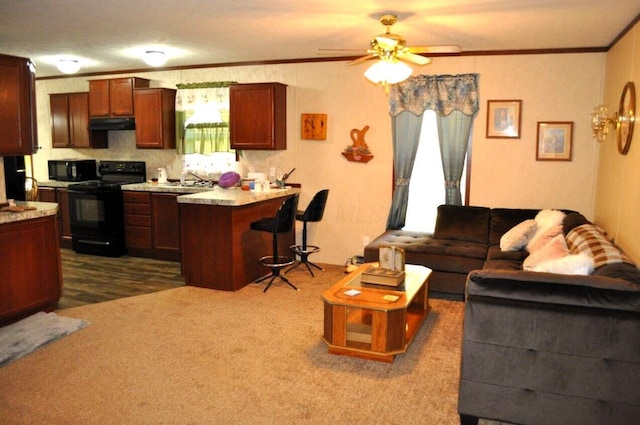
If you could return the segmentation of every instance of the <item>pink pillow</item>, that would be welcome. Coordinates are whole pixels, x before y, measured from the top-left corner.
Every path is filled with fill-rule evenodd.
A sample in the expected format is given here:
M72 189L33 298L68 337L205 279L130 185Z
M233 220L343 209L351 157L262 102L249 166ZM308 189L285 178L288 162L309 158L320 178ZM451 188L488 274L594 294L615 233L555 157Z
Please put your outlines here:
M547 241L545 245L531 253L523 262L523 270L533 270L539 265L545 262L562 258L569 255L569 250L565 241L563 234L559 234Z
M535 240L530 242L527 246L527 250L532 253L540 249L546 245L550 241L555 237L559 235L563 235L563 230L562 223L551 227L539 235ZM564 236L563 239L564 242Z

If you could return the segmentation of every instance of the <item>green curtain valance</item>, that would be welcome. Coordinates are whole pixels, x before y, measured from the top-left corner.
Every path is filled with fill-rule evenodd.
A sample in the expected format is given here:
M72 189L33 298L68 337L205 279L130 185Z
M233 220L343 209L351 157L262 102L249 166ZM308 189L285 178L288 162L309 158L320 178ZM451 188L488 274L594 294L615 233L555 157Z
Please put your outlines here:
M229 127L228 123L222 122L215 122L213 123L195 123L187 124L185 128L188 129L197 129L216 128L227 128Z
M224 87L228 87L238 83L234 81L217 81L215 82L211 82L189 83L185 83L177 84L176 87L181 90L186 89L214 88Z

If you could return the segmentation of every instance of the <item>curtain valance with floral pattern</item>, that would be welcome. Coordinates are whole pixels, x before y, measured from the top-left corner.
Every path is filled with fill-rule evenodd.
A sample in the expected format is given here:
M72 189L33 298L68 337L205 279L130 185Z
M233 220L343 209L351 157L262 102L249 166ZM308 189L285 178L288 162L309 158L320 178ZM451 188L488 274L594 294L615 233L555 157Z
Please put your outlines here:
M420 116L426 110L434 110L439 116L448 116L453 110L457 110L466 115L473 116L478 112L478 74L462 74L458 75L420 75L412 77L405 81L392 86L389 94L390 115L396 116L403 111L408 111Z

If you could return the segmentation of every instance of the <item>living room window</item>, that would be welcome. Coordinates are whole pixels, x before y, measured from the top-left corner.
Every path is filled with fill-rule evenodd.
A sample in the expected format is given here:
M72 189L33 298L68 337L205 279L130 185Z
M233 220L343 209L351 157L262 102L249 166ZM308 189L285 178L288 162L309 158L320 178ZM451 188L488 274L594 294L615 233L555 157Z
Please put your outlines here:
M440 149L439 145L435 110L426 110L423 115L423 120L420 135L420 139L409 186L409 193L405 223L403 230L425 232L433 232L437 213L437 207L445 202L444 176L442 166ZM466 199L467 183L466 177L468 161L465 161L460 190L462 194L462 199Z

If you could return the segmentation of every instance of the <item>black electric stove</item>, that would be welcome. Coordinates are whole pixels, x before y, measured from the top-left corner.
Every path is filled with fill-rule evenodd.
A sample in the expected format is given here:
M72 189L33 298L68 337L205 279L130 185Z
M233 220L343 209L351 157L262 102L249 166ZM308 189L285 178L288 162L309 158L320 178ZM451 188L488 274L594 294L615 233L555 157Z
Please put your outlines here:
M144 162L136 161L101 161L98 169L100 176L100 180L80 183L69 185L69 207L71 223L72 243L73 250L80 253L114 257L125 255L127 251L124 232L124 212L121 185L126 184L146 182L146 166Z

